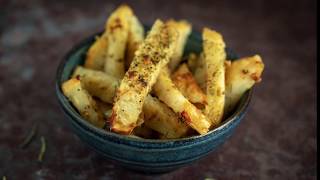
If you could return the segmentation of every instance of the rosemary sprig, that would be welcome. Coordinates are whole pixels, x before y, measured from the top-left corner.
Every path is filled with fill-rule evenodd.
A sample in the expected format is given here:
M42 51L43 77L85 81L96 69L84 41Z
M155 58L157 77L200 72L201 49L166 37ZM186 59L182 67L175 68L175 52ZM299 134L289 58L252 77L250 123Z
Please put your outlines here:
M28 146L31 142L35 136L37 132L37 124L34 124L32 127L31 131L29 133L24 140L19 146L20 148L24 148Z
M43 161L43 158L46 151L46 142L44 137L42 135L40 141L41 139L41 147L38 157L38 161L41 162Z

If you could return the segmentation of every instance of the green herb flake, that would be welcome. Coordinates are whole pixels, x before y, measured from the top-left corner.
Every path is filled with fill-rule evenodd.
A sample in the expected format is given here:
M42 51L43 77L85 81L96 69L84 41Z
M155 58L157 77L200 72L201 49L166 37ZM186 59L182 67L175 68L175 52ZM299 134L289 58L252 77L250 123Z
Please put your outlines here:
M32 127L31 131L29 133L24 140L19 146L20 148L24 148L28 146L34 138L37 132L37 124L34 124Z
M38 161L41 162L43 161L43 158L46 151L46 142L44 137L42 135L40 141L41 139L41 147L38 157Z

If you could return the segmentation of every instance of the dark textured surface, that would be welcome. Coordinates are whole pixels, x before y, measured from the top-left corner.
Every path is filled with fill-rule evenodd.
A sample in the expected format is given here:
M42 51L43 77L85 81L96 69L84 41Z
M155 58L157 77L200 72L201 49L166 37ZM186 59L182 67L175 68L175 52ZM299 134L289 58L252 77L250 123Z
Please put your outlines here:
M223 3L204 1L185 2L145 1L129 2L142 22L151 23L157 18L184 18L190 21L196 30L200 30L204 26L209 26L223 33L226 43L242 56L258 53L263 57L266 67L263 77L263 82L256 87L251 106L247 115L228 142L216 151L197 163L170 173L156 176L148 176L129 172L100 157L85 146L69 129L59 108L54 91L54 78L57 65L65 53L77 42L103 27L106 18L117 3L98 1L91 3L73 1L65 3L52 1L17 2L13 1L0 1L0 110L0 176L4 175L9 179L114 179L118 178L135 179L203 179L207 177L218 179L316 179L316 95L316 1L273 1L251 0L247 1L223 1ZM39 125L37 136L26 149L19 149L18 146L36 121ZM47 151L42 163L37 162L41 134L47 141Z

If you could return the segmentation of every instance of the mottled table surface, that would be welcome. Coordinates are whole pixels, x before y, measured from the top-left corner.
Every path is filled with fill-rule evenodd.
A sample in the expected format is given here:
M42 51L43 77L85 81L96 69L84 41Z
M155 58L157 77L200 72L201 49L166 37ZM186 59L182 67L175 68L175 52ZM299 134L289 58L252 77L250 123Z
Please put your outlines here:
M84 1L57 2L53 1L0 1L0 144L0 177L5 176L9 179L151 179L203 179L207 178L222 179L316 179L316 155L317 151L316 132L316 14L316 1L275 1L252 0L248 1L225 1L221 2L199 1L188 2L178 1L128 1L142 22L151 24L156 18L184 18L192 23L194 29L200 31L205 25L223 33L226 43L242 57L258 53L262 56L266 66L262 82L256 87L250 108L245 118L236 130L234 135L220 148L203 159L189 166L167 174L153 176L139 174L125 170L102 158L83 144L72 132L65 122L56 99L54 88L54 79L57 66L66 52L76 43L82 39L103 28L105 20L109 14L120 2L98 1L91 3ZM38 123L38 132L36 137L27 148L22 149L18 147L34 123ZM37 162L41 136L46 137L47 149L42 163Z

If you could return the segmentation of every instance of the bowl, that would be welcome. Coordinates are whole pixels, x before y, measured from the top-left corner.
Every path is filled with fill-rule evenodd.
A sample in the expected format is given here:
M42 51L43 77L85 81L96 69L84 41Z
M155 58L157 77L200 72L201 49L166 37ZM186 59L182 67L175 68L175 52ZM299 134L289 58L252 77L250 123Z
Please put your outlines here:
M66 117L66 121L70 124L75 134L86 144L95 151L110 160L124 167L134 170L147 173L161 173L171 171L189 164L204 157L219 147L233 134L234 130L243 118L248 107L252 94L252 90L247 91L243 96L234 112L222 122L220 126L203 135L199 135L180 139L166 140L139 139L118 134L97 128L82 118L78 112L63 94L61 89L61 85L64 81L68 80L74 68L78 65L83 65L87 50L94 41L95 37L101 34L101 32L93 35L73 47L61 62L58 68L56 78L56 92L59 103ZM192 32L187 42L184 54L187 54L191 52L200 53L202 48L201 34L197 32ZM227 56L231 60L237 59L237 55L230 49L226 47Z

